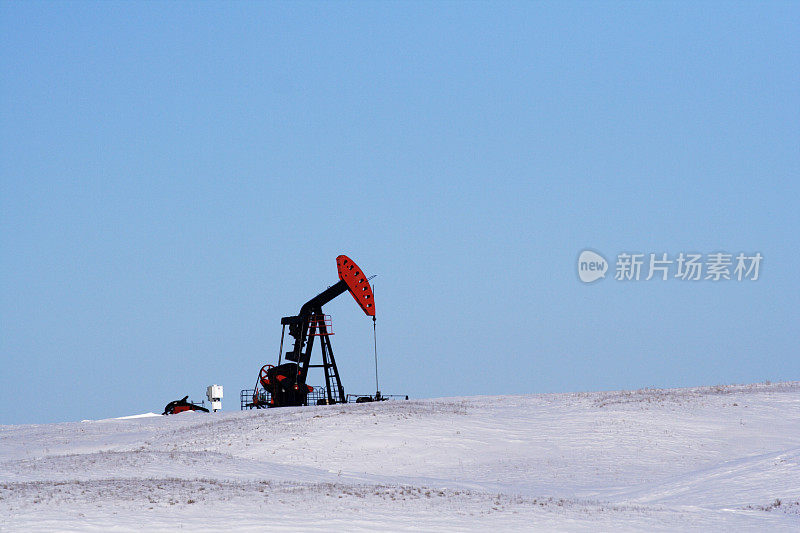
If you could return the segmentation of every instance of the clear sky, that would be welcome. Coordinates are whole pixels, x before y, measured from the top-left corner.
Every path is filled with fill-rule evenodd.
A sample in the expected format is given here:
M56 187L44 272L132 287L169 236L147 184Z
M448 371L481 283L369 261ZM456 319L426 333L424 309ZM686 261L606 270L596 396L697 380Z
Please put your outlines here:
M260 365L277 361L281 316L295 314L306 300L337 281L335 257L345 253L374 275L381 391L423 397L686 386L800 379L800 260L800 3L411 2L303 3L0 2L0 12L0 423L31 423L109 417L157 410L185 394L199 401L210 383L225 386L224 409L237 410L239 389L253 387ZM684 281L679 279L616 281L613 274L619 253L719 253L763 255L758 280ZM333 318L333 344L346 392L374 393L372 323L345 294L324 308ZM599 252L611 263L606 278L586 285L577 278L577 255L586 248Z

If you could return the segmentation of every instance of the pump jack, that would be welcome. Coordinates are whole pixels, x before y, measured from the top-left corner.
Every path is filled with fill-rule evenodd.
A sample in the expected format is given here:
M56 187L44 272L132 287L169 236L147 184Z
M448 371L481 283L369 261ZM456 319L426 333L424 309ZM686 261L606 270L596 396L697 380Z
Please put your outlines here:
M323 314L322 306L347 291L352 295L365 314L375 319L374 294L367 278L356 264L346 255L337 256L339 281L305 303L296 316L288 316L281 319L282 330L278 366L263 365L256 386L252 391L252 402L245 405L252 408L308 405L309 393L315 392L315 388L305 384L309 368L322 368L325 376L325 390L316 399L318 404L346 403L347 401L336 364L330 339L332 333L330 316ZM294 340L293 350L285 352L286 363L281 363L286 326ZM311 364L312 350L318 336L323 359L321 364ZM378 390L375 400L383 399Z

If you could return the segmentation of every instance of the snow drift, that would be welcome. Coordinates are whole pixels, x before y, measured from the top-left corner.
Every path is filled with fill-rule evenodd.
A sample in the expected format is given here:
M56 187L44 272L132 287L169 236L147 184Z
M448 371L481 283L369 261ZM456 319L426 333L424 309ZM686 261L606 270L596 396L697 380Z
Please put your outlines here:
M454 398L157 417L148 416L46 425L0 426L0 530L50 531L161 530L417 530L710 530L800 530L800 382L686 389Z

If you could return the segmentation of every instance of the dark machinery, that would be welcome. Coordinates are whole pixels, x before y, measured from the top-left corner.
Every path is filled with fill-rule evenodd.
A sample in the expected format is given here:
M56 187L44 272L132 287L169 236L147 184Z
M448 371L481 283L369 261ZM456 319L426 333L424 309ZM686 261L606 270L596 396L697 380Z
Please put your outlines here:
M208 409L200 405L188 401L188 395L181 399L170 402L166 405L164 410L163 415L168 415L175 414L187 411L199 411L209 413Z
M365 314L372 317L375 325L375 314L374 295L368 279L357 265L347 256L341 255L337 257L339 281L305 303L296 316L283 317L281 321L282 327L281 344L277 366L265 365L261 369L255 388L242 391L242 408L258 408L307 405L310 401L319 405L347 403L351 396L356 402L377 401L389 398L377 391L375 397L350 395L345 394L336 364L330 339L332 333L330 316L323 313L322 306L345 292L350 292ZM305 383L310 368L322 368L326 386L314 388ZM312 349L318 341L322 353L321 364L311 364ZM284 354L283 347L287 325L290 336L294 338L293 348ZM287 362L280 362L283 355Z

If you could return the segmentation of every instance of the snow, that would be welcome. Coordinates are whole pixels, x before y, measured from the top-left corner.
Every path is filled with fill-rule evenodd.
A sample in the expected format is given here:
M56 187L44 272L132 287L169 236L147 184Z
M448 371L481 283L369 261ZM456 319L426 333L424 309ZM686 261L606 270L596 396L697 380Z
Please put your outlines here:
M141 418L156 417L163 416L152 412L148 412L146 413L118 417L114 418L118 420L134 419Z
M589 530L673 531L677 530L800 531L800 382L698 388L494 397L470 397L171 416L136 415L104 420L42 425L0 426L0 531L126 531L221 530L346 531Z

